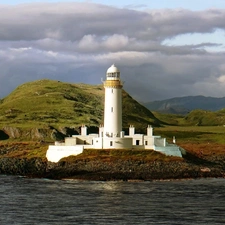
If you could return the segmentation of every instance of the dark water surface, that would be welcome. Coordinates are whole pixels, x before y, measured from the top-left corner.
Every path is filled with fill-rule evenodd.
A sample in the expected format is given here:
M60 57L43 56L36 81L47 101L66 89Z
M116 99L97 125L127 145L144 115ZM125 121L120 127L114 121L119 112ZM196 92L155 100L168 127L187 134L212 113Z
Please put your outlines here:
M0 225L25 224L48 224L61 225L84 224L96 224L100 225L109 224L174 224L180 224L184 225L195 224L225 224L225 179L204 179L194 180L172 181L138 182L105 182L66 180L62 181L41 179L31 179L14 176L0 176Z

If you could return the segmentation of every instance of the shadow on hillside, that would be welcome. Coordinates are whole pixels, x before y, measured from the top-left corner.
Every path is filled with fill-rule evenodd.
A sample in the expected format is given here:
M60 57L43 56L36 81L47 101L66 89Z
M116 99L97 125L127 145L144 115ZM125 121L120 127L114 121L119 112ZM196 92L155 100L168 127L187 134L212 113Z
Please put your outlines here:
M5 140L9 139L9 135L7 134L2 130L0 130L0 140Z
M206 165L210 166L210 165L212 166L217 164L216 162L210 161L205 159L200 156L198 156L192 153L188 152L187 151L185 156L184 154L183 157L188 163L190 163L198 165L203 165L207 166Z

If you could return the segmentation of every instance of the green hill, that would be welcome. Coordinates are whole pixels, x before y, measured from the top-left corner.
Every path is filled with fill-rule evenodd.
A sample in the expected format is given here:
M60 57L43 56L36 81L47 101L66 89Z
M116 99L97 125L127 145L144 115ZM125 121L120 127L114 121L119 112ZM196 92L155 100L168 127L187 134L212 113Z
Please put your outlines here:
M10 126L24 130L33 128L44 129L57 129L65 127L78 127L85 123L89 127L96 127L103 123L104 89L102 85L73 84L50 80L39 80L23 84L18 87L8 96L1 100L0 105L0 129ZM161 123L150 111L133 99L130 95L123 91L123 126L125 130L132 124L137 127L137 130L147 126L149 123L158 127Z
M215 112L203 110L193 110L184 118L187 124L188 123L189 125L206 126L211 126L224 125L225 123L225 110L222 110Z
M170 114L166 114L157 112L153 112L153 113L160 121L164 121L162 122L167 125L178 126L218 126L225 125L225 109L224 109L214 112L206 110L202 110L196 109L197 110L193 110L185 116L184 115Z
M184 115L170 114L164 114L157 112L153 112L153 113L159 120L164 122L164 124L176 126L218 126L225 125L225 110L222 110L215 112L210 111L206 110L193 110L185 116Z

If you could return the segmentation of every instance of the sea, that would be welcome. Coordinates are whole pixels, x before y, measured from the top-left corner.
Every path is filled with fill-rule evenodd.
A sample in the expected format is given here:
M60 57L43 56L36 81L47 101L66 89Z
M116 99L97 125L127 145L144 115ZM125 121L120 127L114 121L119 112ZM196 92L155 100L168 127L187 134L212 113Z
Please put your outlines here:
M200 179L189 180L155 181L142 182L136 181L105 181L63 180L35 179L17 176L8 176L0 175L0 225L32 225L36 224L45 225L64 225L85 224L89 225L94 224L99 225L114 224L118 225L133 224L155 224L176 225L174 224L187 225L194 224L198 225L202 224L207 225L225 224L225 179L220 178Z

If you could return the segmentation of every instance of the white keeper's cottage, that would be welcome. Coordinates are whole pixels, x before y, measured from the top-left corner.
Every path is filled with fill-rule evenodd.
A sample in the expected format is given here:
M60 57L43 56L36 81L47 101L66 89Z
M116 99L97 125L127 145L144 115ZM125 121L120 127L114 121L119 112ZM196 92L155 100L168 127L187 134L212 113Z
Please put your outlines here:
M84 125L82 125L81 130L81 135L75 135L66 138L64 143L55 142L55 145L50 145L47 151L46 158L47 156L48 161L58 162L61 158L79 154L83 152L83 149L151 149L160 152L167 155L174 156L182 157L181 151L180 147L174 144L168 144L165 138L161 138L161 136L153 136L153 128L150 126L147 127L147 134L135 134L135 128L131 125L129 129L129 135L125 135L124 131L122 131L122 91L123 83L120 78L120 72L118 68L113 64L107 71L106 76L106 80L103 82L105 90L104 115L104 126L99 126L99 134L91 134L87 135L87 127ZM175 138L174 141L175 144Z

